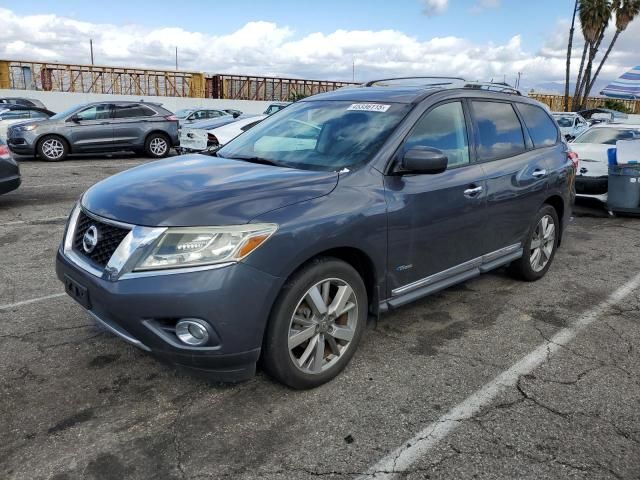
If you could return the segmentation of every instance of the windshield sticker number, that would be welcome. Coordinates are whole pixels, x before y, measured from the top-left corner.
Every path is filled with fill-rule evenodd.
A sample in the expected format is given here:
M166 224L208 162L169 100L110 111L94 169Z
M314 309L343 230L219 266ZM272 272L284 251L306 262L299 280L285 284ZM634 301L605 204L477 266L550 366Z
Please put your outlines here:
M350 105L347 109L349 111L363 111L380 112L385 113L390 107L390 105L378 104L363 103L354 104Z

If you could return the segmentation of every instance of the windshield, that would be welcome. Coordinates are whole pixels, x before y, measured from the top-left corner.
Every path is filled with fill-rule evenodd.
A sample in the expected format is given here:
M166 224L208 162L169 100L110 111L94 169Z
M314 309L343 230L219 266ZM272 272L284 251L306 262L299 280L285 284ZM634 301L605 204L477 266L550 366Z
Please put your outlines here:
M218 151L218 157L247 159L258 158L277 165L295 168L332 171L361 164L369 160L383 144L389 135L409 111L410 105L398 104L356 103L349 101L302 101L288 107L276 115L268 118L235 139Z
M77 105L73 107L58 113L50 117L51 120L57 120L64 119L73 113L80 110L85 107L85 105L83 105L79 106Z
M570 116L555 116L554 114L554 117L560 127L566 128L568 127L572 127L574 123L574 118Z
M615 145L618 140L633 140L640 139L640 128L636 129L624 129L609 127L604 128L592 128L576 138L573 143L585 143L600 144Z
M189 109L181 109L183 110L179 110L173 115L179 119L183 119L187 117L188 115L194 111L195 110Z

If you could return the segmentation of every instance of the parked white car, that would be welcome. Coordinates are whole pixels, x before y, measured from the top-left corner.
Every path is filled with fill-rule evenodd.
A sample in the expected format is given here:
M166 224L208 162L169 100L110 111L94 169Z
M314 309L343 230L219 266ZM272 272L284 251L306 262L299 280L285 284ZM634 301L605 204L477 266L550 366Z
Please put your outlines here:
M242 133L248 130L263 120L267 115L252 116L254 117L245 118L223 126L207 130L208 136L208 141L216 143L221 146L225 145L227 143Z
M571 150L578 154L579 160L579 171L576 180L576 192L578 196L597 198L603 202L607 201L608 183L608 150L615 147L618 140L640 140L640 124L599 124L593 126L579 136L569 144Z
M553 112L552 114L559 126L562 134L566 139L570 140L575 138L589 128L589 122L580 115L576 113Z
M14 124L22 122L30 122L36 120L44 120L49 118L55 113L48 110L37 107L27 107L12 105L6 107L5 109L3 105L0 105L0 139L7 141L6 140L8 127Z

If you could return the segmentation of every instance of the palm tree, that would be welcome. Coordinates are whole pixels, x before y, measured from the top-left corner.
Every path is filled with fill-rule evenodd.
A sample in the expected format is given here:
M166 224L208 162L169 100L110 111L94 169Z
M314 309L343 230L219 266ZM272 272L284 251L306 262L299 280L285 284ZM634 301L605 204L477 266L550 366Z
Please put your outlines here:
M578 7L578 0L575 0L574 9L570 31L568 43L567 55L566 68L565 85L564 106L564 111L568 111L569 103L569 92L570 70L570 66L571 60L573 39L575 27L575 21L577 13Z
M609 45L607 50L598 67L583 96L587 98L590 92L593 87L600 72L619 36L628 26L634 18L640 14L640 0L615 0L613 6L615 13L616 31Z
M575 90L572 106L575 111L582 103L582 93L585 89L586 85L591 82L591 75L592 65L609 22L611 15L612 3L608 0L579 0L579 16L583 35L585 42L582 59ZM585 60L587 49L589 53L585 67Z

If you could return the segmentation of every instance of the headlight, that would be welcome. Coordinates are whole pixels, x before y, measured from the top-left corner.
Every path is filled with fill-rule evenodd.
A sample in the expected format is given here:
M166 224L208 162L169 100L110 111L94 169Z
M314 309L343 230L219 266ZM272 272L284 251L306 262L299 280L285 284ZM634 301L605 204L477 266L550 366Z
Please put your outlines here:
M36 125L28 125L24 126L18 126L18 130L25 131L31 131L35 129L36 127Z
M142 258L134 270L139 271L199 266L238 261L244 258L266 241L277 229L277 224L249 224L240 226L220 227L203 227L169 228L155 243L147 255Z

